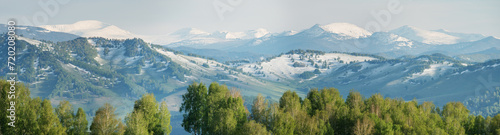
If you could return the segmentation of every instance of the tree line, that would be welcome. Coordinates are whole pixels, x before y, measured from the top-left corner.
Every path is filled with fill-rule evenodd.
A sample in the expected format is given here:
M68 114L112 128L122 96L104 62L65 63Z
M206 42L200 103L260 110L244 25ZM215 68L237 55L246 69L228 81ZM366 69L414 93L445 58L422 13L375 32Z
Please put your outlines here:
M202 83L194 83L188 86L187 91L182 97L183 101L180 111L184 113L181 126L188 132L194 134L273 134L277 135L298 134L416 134L486 134L496 135L500 134L500 115L486 117L471 115L468 109L460 102L449 102L441 108L430 102L405 101L400 98L396 99L386 98L379 94L374 94L367 98L354 90L344 100L336 88L311 89L305 98L301 98L296 92L286 91L277 102L272 102L261 95L255 97L249 111L244 105L244 101L239 91L235 89L230 89L225 85L213 83L208 86ZM50 100L30 97L28 88L21 84L16 85L16 99L7 99L9 82L0 79L0 86L2 90L0 94L0 109L8 110L10 101L16 101L16 128L11 127L5 124L11 121L6 117L0 117L0 134L34 134L38 135L85 134L107 135L112 134L120 135L125 134L169 134L172 129L170 122L170 113L165 102L158 103L153 94L144 94L139 100L135 101L133 111L126 116L124 122L116 116L114 107L109 104L105 104L96 111L90 127L84 110L79 107L75 113L70 101L61 101L57 107L53 108ZM1 110L0 115L8 116L10 112Z
M437 107L431 102L424 102L420 104L415 100L411 101L405 101L401 98L397 99L385 98L379 94L374 94L367 98L355 91L350 92L347 99L343 99L338 90L334 88L314 89L310 90L305 98L301 98L296 92L287 91L280 97L279 102L271 103L261 95L256 96L249 112L243 105L244 101L237 90L229 90L227 86L214 83L210 84L208 88L202 83L194 83L187 88L187 93L182 96L183 101L180 111L184 112L182 126L187 132L194 134L257 134L261 135L268 134L281 135L302 134L352 134L356 135L377 134L437 134L444 135L449 134L453 135L460 134L481 134L496 135L500 134L500 113L493 117L486 117L471 115L468 109L461 102L449 102L441 108Z
M170 113L165 102L158 103L153 94L144 94L140 99L135 101L133 111L126 116L125 123L116 116L114 107L107 103L97 110L89 128L87 118L84 110L80 107L74 114L74 109L69 101L61 101L57 107L53 108L50 100L38 97L34 98L30 98L30 91L21 83L16 84L15 98L9 99L8 97L10 85L6 80L0 80L0 110L2 108L0 120L0 134L12 135L16 134L29 135L94 135L120 135L124 134L131 135L159 135L170 134L172 128L170 124ZM5 117L10 115L12 111L3 111L10 108L10 101L15 101L15 127L9 126L7 123L11 122L11 118Z

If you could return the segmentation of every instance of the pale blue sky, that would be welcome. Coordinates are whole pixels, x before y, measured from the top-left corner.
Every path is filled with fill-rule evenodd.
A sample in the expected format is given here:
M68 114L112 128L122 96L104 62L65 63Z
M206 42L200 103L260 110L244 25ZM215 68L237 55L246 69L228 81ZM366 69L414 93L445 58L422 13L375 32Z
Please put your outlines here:
M97 20L117 26L134 33L148 35L169 33L182 28L189 27L198 28L210 32L218 30L240 31L260 28L264 28L274 32L280 32L286 30L302 30L310 27L315 24L326 24L336 22L345 22L355 24L364 28L368 22L376 21L370 12L377 12L387 9L388 0L263 0L140 0L64 0L69 2L64 5L60 5L60 10L53 17L49 17L47 24L68 24L83 20ZM500 37L500 0L483 0L479 1L467 0L399 0L402 9L401 13L391 15L392 19L386 27L381 28L386 31L405 25L409 25L430 30L443 28L453 32L476 33ZM35 0L2 0L0 22L5 24L9 18L15 18L19 20L24 17L30 20L35 13L44 10ZM224 13L224 20L220 19L213 5L217 1L228 4L234 11ZM233 6L227 1L241 1L241 3ZM44 1L55 1L53 0L40 0Z

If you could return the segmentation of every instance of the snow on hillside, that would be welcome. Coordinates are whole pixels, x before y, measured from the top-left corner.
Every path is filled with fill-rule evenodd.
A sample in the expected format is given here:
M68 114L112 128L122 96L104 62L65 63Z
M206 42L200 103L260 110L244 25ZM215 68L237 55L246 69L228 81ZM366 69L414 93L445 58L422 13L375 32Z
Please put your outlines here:
M458 42L459 38L454 36L439 32L426 30L418 28L411 26L406 26L408 25L389 31L392 33L406 38L424 43L429 44L454 44Z
M409 79L414 79L426 77L427 78L437 78L437 76L442 75L447 72L451 70L452 69L456 69L453 67L453 63L448 62L445 62L441 63L431 64L430 67L425 69L421 72L412 74L410 78L409 76Z
M386 44L394 44L401 47L406 46L411 48L413 46L413 42L412 41L408 39L391 33L383 32L376 32L372 34L371 38L375 40L375 43Z
M372 60L375 60L375 58L363 56L355 56L347 54L337 53L328 53L323 55L311 54L302 55L300 54L285 54L265 62L244 64L238 67L238 69L242 69L244 72L248 72L255 76L274 81L281 79L291 79L298 78L298 75L306 71L314 71L318 66L322 73L327 73L348 63L355 62L360 62ZM294 66L295 62L296 63L305 65L303 66ZM314 65L309 61L309 59L313 61ZM314 66L317 65L317 67Z
M179 55L174 53L174 52L163 50L165 49L159 48L155 48L156 51L172 59L172 61L177 63L181 65L183 67L190 70L193 74L197 74L199 75L204 74L208 74L215 75L215 71L222 71L225 69L216 65L224 65L213 60L209 60L201 58L183 55ZM209 68L202 66L204 63L209 65Z
M192 76L188 76L187 78L191 78L192 80L196 80L200 79L195 76L201 77L199 76L208 75L214 76L218 73L222 73L227 74L228 77L243 81L250 83L254 83L260 85L267 85L253 77L249 76L233 71L233 74L230 73L231 69L225 65L216 61L212 60L208 60L203 58L188 56L184 55L176 54L170 51L167 51L161 48L154 48L154 51L155 50L161 54L166 56L172 59L172 61L177 63L181 66L189 70L190 70L193 75ZM208 64L209 66L208 67L204 67L203 64ZM226 81L224 80L218 80L221 81Z
M23 37L21 36L17 36L17 40L22 40L28 42L30 44L35 46L39 48L43 51L52 51L54 49L52 45L53 44L45 43L41 42L41 41L28 38ZM24 50L22 51L27 51L25 50Z
M26 38L21 36L17 36L18 41L19 40L22 40L28 42L30 44L37 46L41 44L42 42L37 40Z

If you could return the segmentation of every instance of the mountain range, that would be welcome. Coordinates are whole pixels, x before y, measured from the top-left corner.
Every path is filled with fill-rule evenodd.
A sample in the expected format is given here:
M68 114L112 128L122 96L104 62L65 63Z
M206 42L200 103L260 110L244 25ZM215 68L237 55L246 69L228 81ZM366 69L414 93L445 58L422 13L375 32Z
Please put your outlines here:
M229 61L242 59L246 59L252 61L258 61L262 57L267 57L297 49L306 49L343 52L350 52L374 54L390 58L395 58L407 55L413 55L415 56L436 53L441 53L473 62L483 62L491 58L495 59L500 57L496 56L487 57L476 55L464 55L467 54L480 54L485 50L498 48L500 43L500 39L495 37L478 34L457 33L441 29L437 30L426 30L411 26L405 26L384 32L371 32L352 24L346 23L333 23L325 25L315 25L307 29L299 31L292 30L281 32L271 32L263 28L241 32L217 31L211 33L195 28L184 28L168 34L162 35L138 35L122 29L116 26L93 20L77 22L73 24L53 25L48 25L37 27L27 27L17 30L23 33L29 33L25 37L43 40L56 41L67 40L78 36L85 37L99 37L115 39L140 38L149 43L158 44L184 52L189 53L216 51L218 53L205 53L199 54L205 56L214 58L221 61ZM235 57L228 57L222 56L219 54L236 54ZM65 37L63 38L52 38L54 37Z

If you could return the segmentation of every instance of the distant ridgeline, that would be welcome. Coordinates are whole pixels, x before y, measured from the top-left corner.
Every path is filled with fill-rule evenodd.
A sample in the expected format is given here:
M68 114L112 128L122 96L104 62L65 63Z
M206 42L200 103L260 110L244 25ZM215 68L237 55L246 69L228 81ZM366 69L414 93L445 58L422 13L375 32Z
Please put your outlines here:
M345 101L336 88L313 89L308 92L307 96L303 99L295 92L287 91L281 96L278 103L271 103L260 95L253 101L250 111L243 105L244 101L238 90L230 90L224 85L213 83L208 87L204 84L192 83L182 97L183 101L180 112L184 112L182 126L186 131L196 134L278 134L354 134L358 135L375 134L500 134L500 115L485 118L481 116L475 116L470 114L468 109L461 102L451 102L440 108L429 102L418 104L416 100L406 102L401 99L384 98L379 94L375 94L366 99L359 92L351 91ZM67 101L61 101L54 110L49 99L29 98L30 91L20 83L16 85L16 99L8 99L9 82L0 79L0 109L8 110L10 100L15 100L16 116L15 128L5 124L11 121L8 117L10 112L1 111L0 121L4 124L0 125L0 134L49 134L54 135L65 134L170 134L172 128L170 124L170 113L165 102L159 103L152 94L146 94L136 101L133 110L125 119L125 125L120 119L116 118L114 106L106 104L97 110L90 126L90 133L86 116L82 108L78 108L76 115L71 104Z

